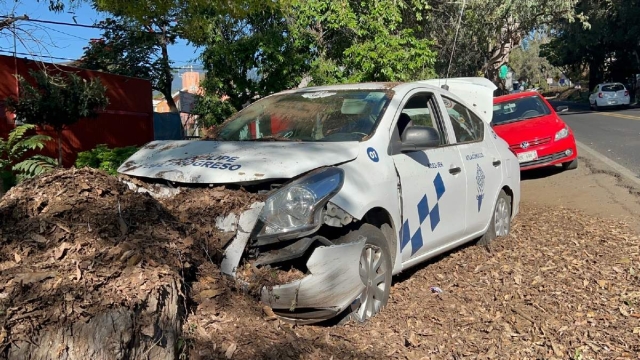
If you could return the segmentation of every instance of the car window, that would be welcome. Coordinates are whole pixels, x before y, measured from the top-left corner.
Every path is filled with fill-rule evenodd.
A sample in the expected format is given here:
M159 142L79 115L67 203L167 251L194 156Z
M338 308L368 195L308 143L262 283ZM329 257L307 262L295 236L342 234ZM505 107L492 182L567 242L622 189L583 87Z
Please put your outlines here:
M612 84L610 85L606 85L602 86L602 91L605 92L614 92L626 90L622 84Z
M551 114L551 110L549 108L538 95L535 95L504 101L494 104L493 111L492 124L498 125L531 119Z
M457 143L461 143L479 141L483 140L484 132L484 123L480 118L461 104L456 101L444 96L442 98L452 123Z
M434 107L434 103L433 94L429 93L419 93L412 96L405 104L397 121L397 127L399 138L401 138L404 131L411 126L425 126L434 128L440 135L440 141L442 145L447 144L446 136L443 136L442 126L438 122L432 110Z
M270 96L253 103L232 117L222 125L217 137L221 141L241 141L274 140L322 142L360 141L373 133L387 106L393 95L393 91L369 90L333 90L329 91L315 91L286 93Z

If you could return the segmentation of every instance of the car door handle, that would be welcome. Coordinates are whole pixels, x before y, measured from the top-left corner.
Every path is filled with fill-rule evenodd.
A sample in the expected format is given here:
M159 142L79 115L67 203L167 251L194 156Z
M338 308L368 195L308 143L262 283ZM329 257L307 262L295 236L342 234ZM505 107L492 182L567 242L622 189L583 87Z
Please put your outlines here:
M459 174L461 172L461 168L459 167L451 167L449 170L450 173L454 175Z
M494 167L497 167L501 165L501 161L499 160L494 160L492 164L493 164Z

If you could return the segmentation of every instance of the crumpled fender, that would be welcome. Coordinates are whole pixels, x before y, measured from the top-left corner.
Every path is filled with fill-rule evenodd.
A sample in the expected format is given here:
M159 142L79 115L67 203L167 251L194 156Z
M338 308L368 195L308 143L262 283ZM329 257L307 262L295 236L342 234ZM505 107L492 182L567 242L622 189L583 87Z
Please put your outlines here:
M311 275L291 283L262 289L261 301L275 309L316 308L335 308L341 310L347 307L365 289L359 274L359 263L362 250L367 240L363 237L355 242L331 246L325 246L317 247L306 263Z

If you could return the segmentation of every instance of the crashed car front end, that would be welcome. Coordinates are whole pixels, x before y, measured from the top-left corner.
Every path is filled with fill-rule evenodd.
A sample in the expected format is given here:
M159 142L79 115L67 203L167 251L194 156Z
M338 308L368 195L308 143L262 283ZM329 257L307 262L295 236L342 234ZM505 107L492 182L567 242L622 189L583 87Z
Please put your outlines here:
M303 324L313 323L333 318L355 302L365 287L359 275L359 261L366 239L347 237L356 219L330 201L342 188L344 181L344 172L340 167L324 166L288 181L265 182L255 191L264 195L264 201L247 204L247 209L240 213L219 214L215 220L215 226L229 240L224 247L220 268L223 273L233 278L243 287L259 285L258 294L262 302L270 307L283 320ZM171 186L122 178L132 191L148 193L154 197L165 198L174 196L181 191L180 185ZM245 268L254 269L268 276L257 279L246 274ZM288 274L294 272L296 276L286 276L279 279L278 274ZM252 186L245 186L246 191Z
M225 250L221 268L222 272L243 281L238 270L246 260L257 269L265 269L267 273L294 270L301 276L287 283L275 284L271 281L260 289L261 300L283 319L301 323L312 323L334 317L351 304L361 293L364 287L359 275L359 259L366 239L362 238L347 242L344 235L354 218L329 201L342 187L345 175L339 167L326 167L312 171L271 193L264 203L257 203L236 219L235 214L220 222L224 231L236 231L236 235Z

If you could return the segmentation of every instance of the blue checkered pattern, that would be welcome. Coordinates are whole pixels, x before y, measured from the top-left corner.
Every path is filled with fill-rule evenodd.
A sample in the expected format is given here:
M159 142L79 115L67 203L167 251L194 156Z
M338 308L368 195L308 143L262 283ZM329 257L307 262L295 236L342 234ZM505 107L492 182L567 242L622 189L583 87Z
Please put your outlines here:
M440 173L438 173L433 180L433 184L436 194L435 206L429 208L429 201L426 194L421 198L417 205L418 218L420 223L418 227L412 235L408 219L404 221L401 231L401 251L410 243L411 245L411 255L414 255L424 244L422 230L422 226L426 221L428 217L431 229L433 232L440 222L439 206L438 202L444 194L446 189Z

